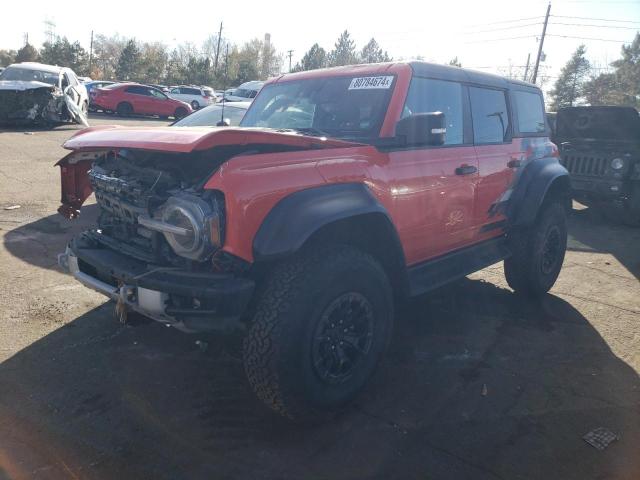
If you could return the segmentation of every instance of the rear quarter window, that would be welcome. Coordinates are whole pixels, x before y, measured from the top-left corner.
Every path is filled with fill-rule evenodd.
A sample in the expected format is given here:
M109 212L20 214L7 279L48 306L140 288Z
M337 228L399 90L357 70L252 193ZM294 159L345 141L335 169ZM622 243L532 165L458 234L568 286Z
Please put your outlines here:
M513 96L516 108L518 120L518 132L525 134L533 134L544 133L546 130L543 103L539 94L531 92L518 91L514 91Z

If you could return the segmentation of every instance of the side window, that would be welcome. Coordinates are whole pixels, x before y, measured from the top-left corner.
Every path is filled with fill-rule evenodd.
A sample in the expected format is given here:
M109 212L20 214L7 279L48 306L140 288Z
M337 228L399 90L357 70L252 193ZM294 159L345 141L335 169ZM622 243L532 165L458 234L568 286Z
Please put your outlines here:
M180 94L181 92L179 88L173 88L175 89L171 89L170 93L173 94Z
M128 93L142 95L149 95L148 91L149 90L145 88L140 86L129 86L131 87L127 87L125 91Z
M539 94L535 93L520 91L514 91L512 96L514 97L518 120L518 131L521 133L545 133L545 120L543 106L543 102Z
M501 90L496 90L484 88L472 87L469 88L474 134L474 144L503 143L509 134L509 116L506 101L505 92Z
M188 90L187 88L187 93L190 95L200 95L200 90L191 88L189 88Z
M439 111L444 114L446 127L445 145L459 145L463 143L463 116L462 85L454 82L413 77L411 83L402 115L403 118L413 114Z
M154 97L158 99L164 100L168 98L163 94L163 93L158 90L154 89L148 89L149 94Z

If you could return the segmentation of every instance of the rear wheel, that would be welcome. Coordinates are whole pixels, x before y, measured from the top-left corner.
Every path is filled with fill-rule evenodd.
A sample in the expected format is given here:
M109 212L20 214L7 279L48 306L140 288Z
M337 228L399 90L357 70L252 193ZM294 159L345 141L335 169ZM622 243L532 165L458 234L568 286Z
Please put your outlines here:
M174 117L175 119L179 119L184 117L186 116L188 112L187 111L184 107L179 107L175 110Z
M133 109L132 105L126 102L121 102L123 103L118 104L116 110L117 114L121 116L128 116L132 114L133 113Z
M194 111L199 109L200 108L200 104L195 100L194 99L191 103L191 106Z
M339 246L312 251L279 265L268 280L244 343L244 364L248 379L258 397L271 408L283 415L296 420L318 419L341 408L359 393L373 372L390 338L393 321L393 305L391 288L382 267L369 255L347 246Z
M535 297L543 295L551 289L558 277L565 255L567 240L566 211L559 200L543 204L534 224L529 228L513 232L510 236L510 244L513 255L504 261L504 271L508 285L517 292Z

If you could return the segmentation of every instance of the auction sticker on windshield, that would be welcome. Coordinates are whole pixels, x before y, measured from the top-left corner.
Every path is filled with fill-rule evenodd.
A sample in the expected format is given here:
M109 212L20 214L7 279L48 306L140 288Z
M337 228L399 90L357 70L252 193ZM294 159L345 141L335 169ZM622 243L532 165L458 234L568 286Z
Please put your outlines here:
M393 76L378 76L374 77L363 77L353 78L349 86L348 90L365 89L386 89L390 88L393 80Z

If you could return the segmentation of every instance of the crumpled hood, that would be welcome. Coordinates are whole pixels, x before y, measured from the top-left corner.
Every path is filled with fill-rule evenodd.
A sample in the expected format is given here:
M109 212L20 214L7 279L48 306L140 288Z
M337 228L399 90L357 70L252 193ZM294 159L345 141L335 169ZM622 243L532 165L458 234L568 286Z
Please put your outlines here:
M32 81L6 80L2 80L0 83L0 90L13 90L22 91L40 88L46 88L52 89L56 88L52 85L44 82Z
M236 145L282 145L304 149L311 148L341 148L359 145L359 143L327 138L302 135L293 131L255 128L207 127L138 127L98 126L82 130L65 142L64 147L71 150L92 150L110 148L124 148L183 153L206 150L219 146Z

